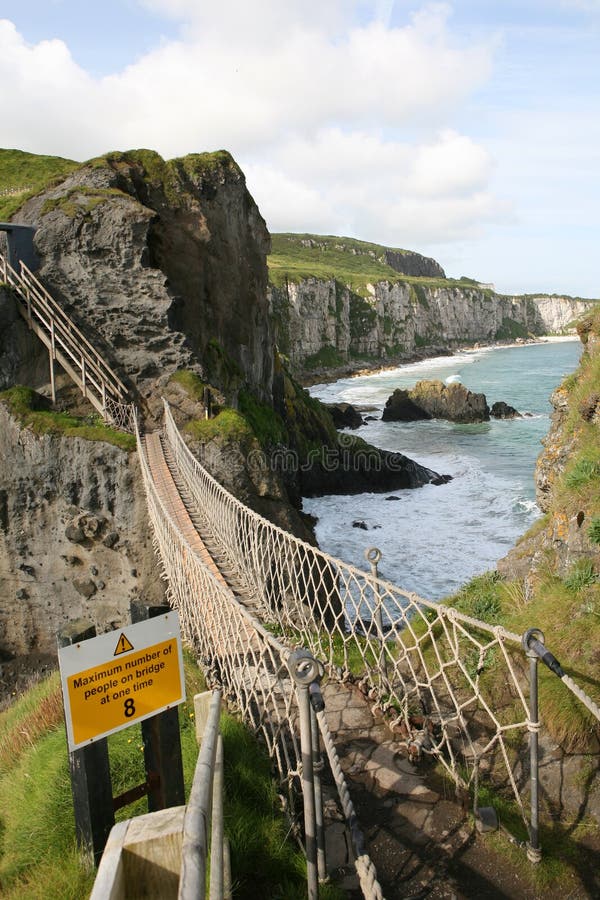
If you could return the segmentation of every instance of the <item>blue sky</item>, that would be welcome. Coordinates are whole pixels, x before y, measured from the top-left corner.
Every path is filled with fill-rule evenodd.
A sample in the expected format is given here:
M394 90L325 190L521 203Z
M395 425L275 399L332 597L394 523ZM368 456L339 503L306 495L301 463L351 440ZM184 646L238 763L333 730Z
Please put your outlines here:
M600 129L600 0L457 0L448 3L401 0L244 0L223 0L218 4L195 0L106 0L100 5L71 0L25 0L11 4L0 2L0 145L83 160L110 149L148 146L169 157L225 147L237 158L270 229L341 234L415 250L437 258L450 276L473 276L506 292L550 292L599 297L598 236Z

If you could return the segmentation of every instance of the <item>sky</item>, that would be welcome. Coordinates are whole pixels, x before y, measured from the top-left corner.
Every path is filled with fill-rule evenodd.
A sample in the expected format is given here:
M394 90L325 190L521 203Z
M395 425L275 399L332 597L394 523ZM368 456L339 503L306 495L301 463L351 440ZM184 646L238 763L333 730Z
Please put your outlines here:
M600 0L456 0L444 3L424 0L173 0L25 0L0 2L0 147L61 156L82 161L108 151L147 147L167 158L220 149L229 149L244 171L249 188L270 230L344 235L434 256L450 277L471 276L506 293L553 293L600 298L598 239L600 200Z

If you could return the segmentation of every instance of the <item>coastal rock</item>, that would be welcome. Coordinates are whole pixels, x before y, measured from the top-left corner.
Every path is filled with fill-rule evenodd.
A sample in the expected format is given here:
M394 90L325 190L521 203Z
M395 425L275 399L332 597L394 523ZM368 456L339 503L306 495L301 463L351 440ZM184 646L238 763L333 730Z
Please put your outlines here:
M357 371L365 367L453 352L457 348L563 332L570 324L593 306L593 302L564 297L506 296L476 285L438 282L438 284L382 281L367 285L367 294L360 294L335 278L306 277L296 282L288 279L283 286L269 285L269 301L276 341L280 351L288 357L292 371L302 373L306 379L314 381L317 373Z
M433 417L412 399L408 390L402 389L396 389L386 402L382 415L382 420L387 421L414 421L431 419Z
M359 412L351 404L342 402L341 403L325 404L324 405L331 415L336 429L345 429L343 428L355 429L362 426L364 422L363 418Z
M138 456L102 442L53 434L37 435L17 422L0 402L0 584L15 585L14 594L6 591L0 610L0 659L4 655L24 660L33 654L42 654L50 660L56 657L56 634L70 619L85 618L103 632L113 623L129 623L129 601L141 595L155 606L164 601L164 589L152 545ZM101 585L86 574L100 571L108 599L100 608L94 595ZM123 536L111 549L103 543L103 536L113 533ZM137 568L138 579L131 575L132 564ZM35 506L28 503L31 496L39 498Z
M490 415L492 418L503 419L522 417L520 413L513 407L503 401L497 401L492 406L490 410Z
M397 389L388 399L382 418L389 421L412 421L420 419L442 418L458 423L475 423L489 420L489 408L484 394L471 392L460 383L445 384L439 380L423 380L418 382L412 390L408 391Z

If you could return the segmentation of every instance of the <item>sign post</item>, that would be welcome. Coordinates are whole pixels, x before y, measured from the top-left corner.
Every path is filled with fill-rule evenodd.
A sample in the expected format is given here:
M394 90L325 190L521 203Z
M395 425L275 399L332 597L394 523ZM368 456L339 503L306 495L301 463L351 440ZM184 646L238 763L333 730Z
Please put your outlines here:
M174 611L169 613L59 649L59 658L69 747L71 751L179 704L185 699L185 691L178 615Z
M176 706L143 721L141 725L144 750L145 769L148 787L148 812L185 804L185 794L178 711ZM165 613L170 608L163 606L149 606L139 601L132 601L130 609L132 623L153 619Z
M150 811L185 803L177 705L185 700L185 687L178 613L162 607L156 616L94 638L94 629L75 628L71 633L59 635L59 657L78 842L90 852L98 864L114 819L114 811L147 793ZM106 737L138 722L142 723L146 769L146 782L113 799ZM166 716L165 724L161 726L161 716Z
M102 739L69 753L69 761L77 843L93 860L94 864L98 865L111 829L115 822L107 740ZM95 628L82 622L76 622L68 629L64 630L58 634L59 649L91 639L95 636Z

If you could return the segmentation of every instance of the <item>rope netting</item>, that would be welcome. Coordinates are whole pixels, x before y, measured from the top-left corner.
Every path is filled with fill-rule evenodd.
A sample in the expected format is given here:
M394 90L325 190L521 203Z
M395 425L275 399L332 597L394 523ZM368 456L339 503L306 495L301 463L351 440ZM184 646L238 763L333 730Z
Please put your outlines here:
M219 567L230 573L240 594L287 645L304 645L325 664L330 675L358 680L377 704L391 716L391 726L412 754L428 753L436 757L459 786L467 789L478 783L482 770L492 771L510 786L526 823L521 794L514 775L514 746L527 731L537 726L528 719L527 680L519 636L499 627L492 627L455 610L427 600L331 556L293 536L251 510L222 487L194 457L181 436L165 402L165 434L170 454L200 517L199 528Z
M278 773L280 784L287 788L287 808L292 820L298 819L297 803L302 772L302 757L299 733L299 716L295 688L287 664L291 652L247 610L223 581L216 577L167 509L155 484L136 420L135 429L149 516L152 525L154 546L162 563L162 574L167 582L169 603L179 611L183 637L194 649L210 684L222 687L229 705L238 712L249 727L261 737ZM367 854L361 853L354 861L365 898L375 900L382 896L374 865ZM340 781L348 794L340 769L336 782L339 789Z
M104 409L105 419L115 428L135 435L136 423L135 425L136 408L134 404L121 402L110 397L106 396L104 404Z
M203 542L205 559L196 552L162 505L144 454L140 453L151 522L173 605L180 609L184 636L196 647L205 667L237 706L248 724L261 734L293 799L293 784L301 771L298 735L298 713L286 663L291 647L305 646L324 664L330 677L355 680L386 714L398 741L405 743L410 756L434 755L458 786L473 791L475 806L479 787L486 776L510 788L527 828L528 821L515 771L526 780L528 771L516 765L525 735L539 731L539 722L529 719L527 663L520 636L427 600L379 578L374 564L370 573L336 559L274 525L241 503L212 477L188 449L165 402L164 446L180 493L193 512L194 525ZM599 718L597 706L566 675L562 681ZM366 556L372 564L379 554L373 549Z

